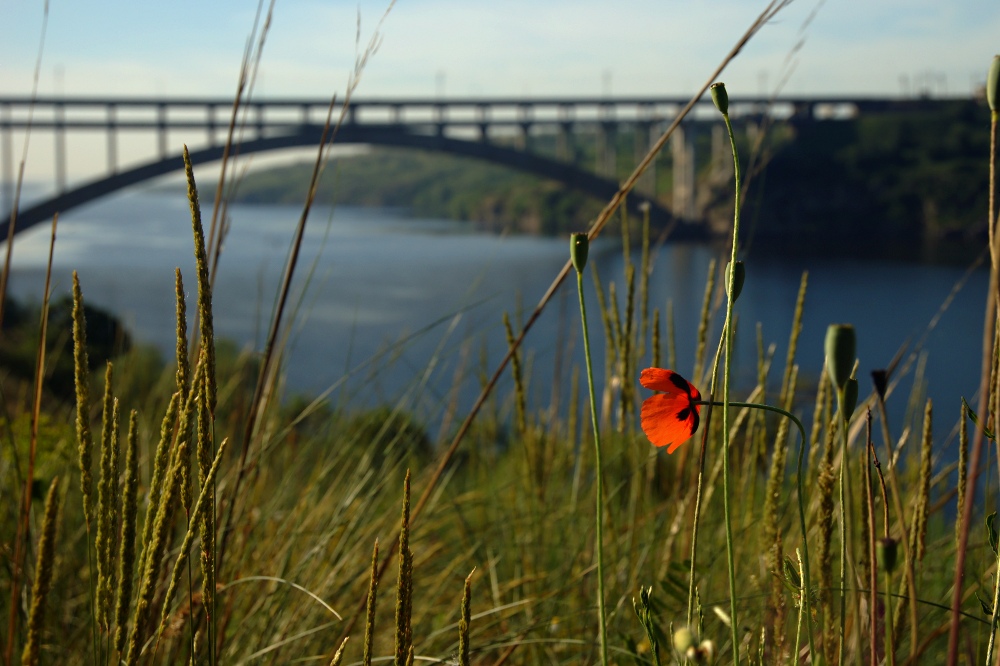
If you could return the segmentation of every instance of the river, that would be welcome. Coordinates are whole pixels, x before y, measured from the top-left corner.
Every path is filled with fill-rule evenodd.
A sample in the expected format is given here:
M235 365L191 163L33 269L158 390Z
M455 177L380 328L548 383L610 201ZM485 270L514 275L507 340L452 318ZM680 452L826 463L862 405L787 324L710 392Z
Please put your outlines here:
M465 377L456 400L468 406L478 391L480 375L493 369L506 349L501 313L509 311L515 322L534 307L568 257L567 239L488 235L451 221L409 219L402 211L319 207L312 212L301 257L285 360L287 393L315 394L335 386L334 396L362 405L406 397L408 406L432 422L449 399L457 372ZM809 271L809 285L798 357L803 385L813 385L822 367L824 333L829 323L851 322L857 327L862 393L868 392L870 369L886 367L902 344L921 342L926 353L926 391L935 401L939 433L950 431L958 416L961 396L971 399L977 387L987 270L882 260L854 260L786 255L747 256L747 283L737 305L739 325L737 386L746 386L755 376L758 321L765 345L777 345L771 381L780 382L801 272ZM136 189L72 211L60 218L54 263L54 293L68 293L73 269L78 270L86 302L118 313L139 342L155 345L170 359L174 343L174 267L182 268L191 308L195 299L195 278L188 206L182 194ZM230 208L232 223L224 244L214 299L216 333L250 349L261 350L299 208L292 206L237 205ZM663 313L672 300L677 327L678 371L690 375L707 266L718 249L696 244L667 244L657 249L650 285L650 303ZM583 363L575 285L570 279L526 339L532 369L531 400L535 408L549 405L557 366L562 396L572 363ZM17 236L10 288L18 299L41 301L49 231L44 224ZM600 239L591 250L592 261L605 285L614 280L624 302L622 252L616 239ZM589 274L585 280L597 370L603 371L604 334ZM916 364L911 364L890 402L890 413L902 416ZM927 328L951 294L953 299L931 330ZM555 362L564 353L572 362Z

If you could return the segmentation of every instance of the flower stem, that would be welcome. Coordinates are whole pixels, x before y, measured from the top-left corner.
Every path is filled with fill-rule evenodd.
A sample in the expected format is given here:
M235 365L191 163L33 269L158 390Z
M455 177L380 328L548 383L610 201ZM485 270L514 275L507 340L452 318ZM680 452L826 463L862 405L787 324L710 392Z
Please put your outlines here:
M890 571L886 570L884 575L885 579L885 650L887 657L887 662L888 666L895 666L894 644L893 611L892 606L891 583L892 576ZM988 664L992 662L987 661Z
M585 360L589 389L590 408L595 447L596 487L596 540L598 583L598 601L601 657L603 666L608 665L607 633L604 582L603 547L603 489L601 440L597 417L597 409L587 321L583 289L582 270L577 270L577 284L579 297L585 355Z
M800 420L792 413L782 408L766 404L731 401L729 407L756 409L767 411L783 416L791 420L798 430L800 436L799 443L797 480L800 527L803 539L802 558L803 577L802 586L802 603L806 622L808 643L810 648L810 654L815 654L813 642L812 623L809 604L810 574L809 555L804 503L803 469L804 449L806 438L804 427ZM695 404L714 406L725 406L721 402L709 400L695 401Z
M730 592L730 623L734 664L739 664L739 646L738 623L736 608L736 588L735 563L730 502L730 382L732 354L733 292L735 270L729 270L727 282L727 300L724 335L724 345L725 355L723 381L723 490L728 572ZM735 190L734 221L730 265L735 267L738 248L739 236L741 175L737 149L731 121L727 111L722 111L730 141L734 162Z

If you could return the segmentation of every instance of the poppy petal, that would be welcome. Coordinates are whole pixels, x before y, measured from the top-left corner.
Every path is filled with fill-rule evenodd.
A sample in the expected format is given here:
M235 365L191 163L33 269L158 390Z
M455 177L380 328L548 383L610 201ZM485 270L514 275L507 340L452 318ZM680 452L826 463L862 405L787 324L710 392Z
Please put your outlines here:
M690 393L685 389L685 385L690 388L690 384L677 373L671 370L658 368L647 368L641 371L640 378L640 384L644 387L653 390L675 395L680 392L686 394ZM682 384L677 383L678 378Z
M641 426L651 443L658 447L667 447L668 453L672 453L693 435L700 423L698 408L686 395L657 394L645 400L641 409Z

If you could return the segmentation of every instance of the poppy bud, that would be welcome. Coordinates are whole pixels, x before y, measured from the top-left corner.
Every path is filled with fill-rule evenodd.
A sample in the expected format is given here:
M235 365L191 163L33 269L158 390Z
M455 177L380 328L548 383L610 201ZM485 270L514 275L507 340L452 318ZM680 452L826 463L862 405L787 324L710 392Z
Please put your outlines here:
M880 399L884 402L887 389L887 377L888 379L887 371L883 369L873 370L871 373L874 387Z
M729 101L725 85L723 82L717 82L711 85L710 91L713 101L718 110L725 116L728 115Z
M877 562L880 568L890 573L894 572L897 562L898 542L894 539L890 537L881 539L876 543L876 556Z
M849 378L845 384L843 389L844 397L844 402L843 407L845 420L850 419L856 407L858 400L859 392L858 381L854 378Z
M730 294L730 299L734 304L741 293L745 279L745 266L743 261L738 261L734 264L727 264L726 273L726 288L729 289L730 280L732 276L732 294ZM732 271L733 275L729 276Z
M828 373L833 384L838 390L842 390L850 376L854 365L856 354L856 342L855 331L852 325L846 324L835 324L829 326L826 334L825 345L826 360Z
M695 639L692 631L688 627L683 627L676 630L673 635L673 644L675 649L681 654L687 654L687 651L695 647Z
M582 273L586 265L588 256L589 244L588 234L584 233L576 233L571 235L570 246L572 264L578 273Z
M995 55L992 60L987 79L986 86L986 93L987 101L991 111L994 116L999 112L1000 98L998 98L998 87L1000 87L1000 55Z

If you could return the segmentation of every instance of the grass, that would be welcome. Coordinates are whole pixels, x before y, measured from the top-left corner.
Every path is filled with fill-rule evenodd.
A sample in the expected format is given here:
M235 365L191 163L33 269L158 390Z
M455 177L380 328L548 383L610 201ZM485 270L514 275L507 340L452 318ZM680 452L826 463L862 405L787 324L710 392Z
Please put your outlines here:
M969 446L962 395L950 406L911 401L921 429L918 453L910 421L888 422L882 389L848 400L859 373L852 345L829 345L832 372L798 366L795 323L783 368L760 347L756 386L730 386L732 338L749 330L738 326L737 273L712 265L701 320L680 329L648 307L648 274L654 251L643 223L641 265L630 264L630 220L621 220L626 258L622 300L609 276L596 276L606 355L587 364L588 378L604 360L605 388L581 413L576 395L562 407L528 408L532 368L519 357L521 340L571 269L569 261L516 336L508 324L511 351L499 368L469 368L482 374L482 392L465 420L444 432L438 447L400 403L364 415L315 404L282 407L278 385L283 325L279 307L263 359L241 362L227 357L212 336L211 242L205 243L193 171L188 170L199 301L189 314L179 273L176 368L146 380L144 407L125 418L116 406L131 356L114 360L99 391L87 355L85 285L73 283L75 403L53 400L40 410L48 348L40 343L31 399L6 399L0 487L17 507L0 526L3 548L0 595L10 600L3 663L109 664L114 663L344 663L575 664L750 663L956 663L960 652L972 663L990 664L998 618L997 538L981 522L992 507L973 500L984 431L997 423L996 342L987 326L985 394L976 412L969 472L956 475L934 455L932 419L961 418L961 450ZM638 428L638 371L664 357L661 346L679 335L697 336L694 384L708 389L700 432L674 456L654 450ZM669 130L598 217L587 236L596 238L669 136ZM510 396L495 393L508 360L517 360ZM708 333L724 321L717 360L708 359ZM787 447L805 437L793 481L788 469ZM865 416L877 418L886 454L880 458ZM760 404L780 371L779 405ZM735 266L740 247L738 205L729 260ZM516 405L516 427L501 417L500 403ZM325 164L325 144L318 149L312 184ZM822 377L816 387L796 387L806 374ZM990 225L994 278L1000 263ZM948 517L955 506L963 518L957 530ZM39 340L48 340L44 306ZM300 222L297 245L310 208L307 202ZM898 565L886 564L897 541ZM804 279L798 309L809 299ZM721 400L714 398L722 370Z

